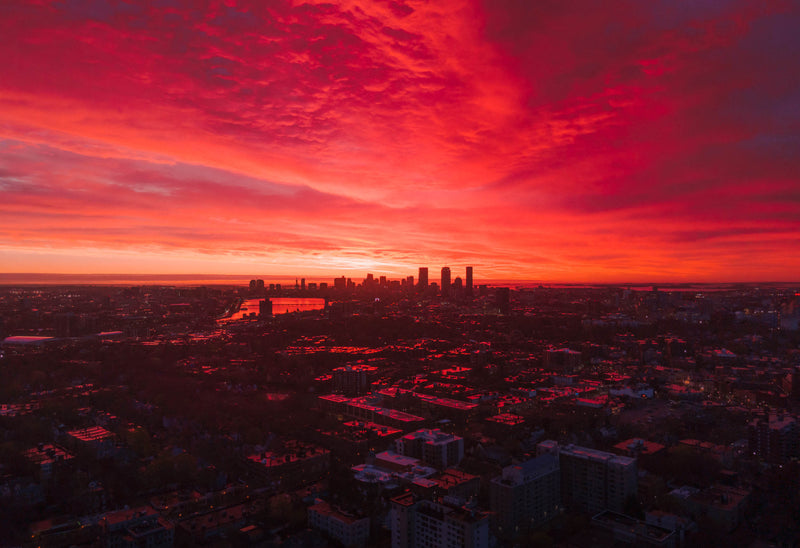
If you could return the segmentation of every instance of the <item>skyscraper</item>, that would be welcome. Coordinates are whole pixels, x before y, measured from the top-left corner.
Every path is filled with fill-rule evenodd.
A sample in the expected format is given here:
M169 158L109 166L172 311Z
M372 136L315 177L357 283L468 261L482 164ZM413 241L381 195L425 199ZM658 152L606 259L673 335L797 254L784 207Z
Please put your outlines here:
M466 266L466 285L465 287L467 296L471 296L473 291L473 266Z
M441 271L441 295L445 296L449 295L450 291L451 279L451 272L449 267L443 267Z
M428 267L420 267L418 275L418 284L417 286L420 291L425 291L428 286Z
M498 287L495 291L495 298L496 306L500 313L505 315L509 314L510 310L510 289L507 287Z
M343 291L347 289L347 279L343 276L334 279L334 288L338 291Z

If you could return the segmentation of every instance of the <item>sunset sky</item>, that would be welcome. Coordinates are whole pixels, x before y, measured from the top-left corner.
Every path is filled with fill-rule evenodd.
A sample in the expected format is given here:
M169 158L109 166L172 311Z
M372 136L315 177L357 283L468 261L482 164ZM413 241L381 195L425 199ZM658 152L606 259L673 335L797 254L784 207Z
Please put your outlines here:
M794 1L632 0L628 1L468 0L217 1L3 0L0 13L0 272L75 273L188 273L308 276L415 275L418 266L429 266L434 280L440 267L474 265L477 277L571 282L678 281L792 281L800 278L800 3Z

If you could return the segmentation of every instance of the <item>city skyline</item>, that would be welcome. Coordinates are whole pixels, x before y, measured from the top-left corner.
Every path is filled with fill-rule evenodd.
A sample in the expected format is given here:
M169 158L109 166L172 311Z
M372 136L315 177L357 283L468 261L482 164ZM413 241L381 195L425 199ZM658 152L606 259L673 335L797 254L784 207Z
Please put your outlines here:
M0 6L1 54L7 68L0 86L0 273L250 276L257 274L315 279L372 274L398 279L430 265L432 282L441 266L473 265L481 279L577 283L793 282L800 271L797 130L800 119L800 66L795 59L800 13L795 3L623 3L439 2L220 2L199 11L190 3L11 2Z
M515 289L485 286L478 270L477 289L470 297L457 268L441 267L443 276L415 292L411 275L399 281L367 273L361 284L342 276L320 285L299 276L286 288L259 278L222 286L0 286L0 417L4 426L0 486L0 544L9 546L68 545L145 545L165 548L201 545L258 546L267 542L289 546L406 547L460 545L466 537L474 548L525 546L747 546L797 543L800 469L800 294L795 287L741 285L689 291L688 285L651 288L558 286Z

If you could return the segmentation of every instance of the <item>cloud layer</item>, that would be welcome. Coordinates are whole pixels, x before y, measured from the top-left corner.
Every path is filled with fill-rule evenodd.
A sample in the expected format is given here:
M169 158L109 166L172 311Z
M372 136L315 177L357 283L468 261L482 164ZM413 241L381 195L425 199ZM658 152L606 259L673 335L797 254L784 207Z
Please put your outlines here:
M0 267L3 271L188 272L289 274L412 274L418 265L473 265L484 277L574 281L796 280L800 257L800 67L798 62L800 11L793 2L531 2L524 0L460 1L210 2L200 11L195 2L172 0L143 3L99 0L13 1L0 4L0 58L6 63L0 83Z

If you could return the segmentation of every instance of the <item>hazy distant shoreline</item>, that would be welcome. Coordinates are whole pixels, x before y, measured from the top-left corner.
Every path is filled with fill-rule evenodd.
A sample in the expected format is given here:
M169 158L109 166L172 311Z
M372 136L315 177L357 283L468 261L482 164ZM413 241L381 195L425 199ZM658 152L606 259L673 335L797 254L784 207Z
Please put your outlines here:
M34 285L97 285L120 286L143 285L174 285L189 286L212 285L247 285L252 278L262 279L270 283L281 283L287 288L293 287L298 278L281 275L159 274L58 274L36 273L0 273L0 285L7 286ZM483 279L477 283L493 286L502 285L523 288L529 288L541 286L559 288L592 288L615 287L645 290L655 287L666 290L709 290L732 289L744 287L788 287L800 285L800 281L740 282L620 282L616 283L608 282L595 283L589 282L563 282L497 279ZM325 282L332 284L336 275L305 277L306 283ZM359 282L361 278L353 277L354 281Z

